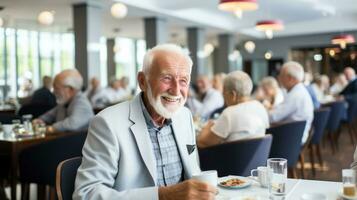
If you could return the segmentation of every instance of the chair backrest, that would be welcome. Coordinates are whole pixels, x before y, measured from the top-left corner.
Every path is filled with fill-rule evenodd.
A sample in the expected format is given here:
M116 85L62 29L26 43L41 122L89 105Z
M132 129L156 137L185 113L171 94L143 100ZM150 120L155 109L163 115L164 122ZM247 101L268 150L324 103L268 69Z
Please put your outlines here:
M54 107L50 105L34 104L26 104L21 107L18 113L18 115L23 116L21 115L30 114L34 117L32 118L36 118L53 108Z
M357 116L357 100L356 95L353 95L353 97L346 99L347 103L348 103L347 114L347 120L346 118L347 123L353 123Z
M217 170L220 177L223 176L232 175L249 176L251 170L256 168L259 166L266 165L266 161L268 157L270 148L272 143L272 136L267 135L261 138L257 138L246 140L241 140L222 144L202 149L199 149L200 164L202 170Z
M30 147L22 151L19 157L19 161L20 179L23 183L35 183L45 185L55 186L56 171L57 167L60 162L69 158L80 156L82 155L81 153L82 149L86 136L86 131L81 133L75 133L59 138L43 143L36 145Z
M294 167L296 164L302 147L301 143L305 128L306 121L295 121L293 122L289 122L282 124L269 128L266 132L273 135L273 141L272 143L269 158L284 158L288 160L288 167Z
M74 185L77 171L82 161L82 157L77 157L69 159L63 161L59 164L57 168L56 179L56 190L57 196L59 200L72 200L72 195L74 191Z
M314 144L319 144L323 136L330 114L330 108L326 107L325 108L321 108L317 110L314 111L314 118L312 123L313 133L311 140L311 143Z
M335 102L334 102L324 105L324 107L328 107L332 110L330 110L330 115L327 124L326 129L327 129L332 132L336 132L340 125L340 123L346 113L346 102L344 101L337 101Z
M12 120L17 119L21 119L21 117L12 113L0 113L0 122L3 124L11 124L12 122Z

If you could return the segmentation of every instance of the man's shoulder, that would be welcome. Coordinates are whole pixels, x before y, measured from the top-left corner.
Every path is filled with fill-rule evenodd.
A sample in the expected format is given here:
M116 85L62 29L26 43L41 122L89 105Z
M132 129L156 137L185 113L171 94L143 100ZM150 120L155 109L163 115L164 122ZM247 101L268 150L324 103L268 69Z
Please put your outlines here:
M104 118L109 117L113 118L113 114L116 114L116 116L122 116L127 114L128 115L130 108L131 101L124 101L126 102L119 103L108 107L99 112L98 115L104 117Z

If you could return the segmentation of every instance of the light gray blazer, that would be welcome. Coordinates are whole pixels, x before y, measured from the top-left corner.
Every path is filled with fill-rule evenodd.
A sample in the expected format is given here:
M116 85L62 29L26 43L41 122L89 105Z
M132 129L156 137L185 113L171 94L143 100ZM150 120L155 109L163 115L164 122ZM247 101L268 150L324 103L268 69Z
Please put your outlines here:
M61 131L84 131L88 129L89 122L94 116L93 110L89 101L85 95L81 92L78 92L67 106L63 105L58 105L38 118L42 119L47 124L51 124L56 130Z
M158 199L158 188L156 185L157 180L156 161L140 102L141 93L132 100L109 107L98 114L91 122L87 138L82 151L83 155L82 163L78 170L75 185L75 190L73 195L73 199L87 199L105 200L112 199L137 199L154 200ZM194 174L200 172L198 160L197 148L191 148L196 146L194 130L191 113L187 108L184 108L172 118L172 126L184 169L184 178L188 179Z

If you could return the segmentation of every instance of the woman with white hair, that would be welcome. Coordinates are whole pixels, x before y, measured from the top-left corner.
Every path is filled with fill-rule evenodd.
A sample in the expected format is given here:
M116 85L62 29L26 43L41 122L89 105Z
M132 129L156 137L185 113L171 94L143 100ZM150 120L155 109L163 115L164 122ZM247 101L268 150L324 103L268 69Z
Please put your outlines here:
M277 80L273 77L271 77L270 76L262 79L259 86L263 93L263 97L262 101L264 105L267 109L270 109L275 107L284 101L284 98L283 93L278 84Z
M267 111L259 101L253 100L250 97L253 86L252 81L248 75L241 71L235 71L228 74L224 81L223 90L224 99L227 107L215 123L211 121L203 128L197 140L198 146L202 148L218 144L225 142L258 137L265 135L265 129L269 127L269 120Z

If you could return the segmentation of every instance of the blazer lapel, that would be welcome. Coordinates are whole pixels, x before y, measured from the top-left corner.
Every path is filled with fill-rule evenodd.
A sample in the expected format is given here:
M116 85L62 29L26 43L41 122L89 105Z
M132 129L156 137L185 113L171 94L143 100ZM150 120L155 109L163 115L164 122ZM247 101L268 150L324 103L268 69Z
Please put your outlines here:
M172 125L174 134L176 141L180 154L184 169L185 175L185 179L191 178L193 171L192 173L192 169L189 159L188 155L189 156L187 148L187 133L190 133L191 131L189 128L189 127L182 126L182 121L186 121L183 119L184 120L180 120L179 116L172 118ZM180 123L181 121L181 125Z
M129 116L130 120L135 123L130 127L130 128L134 136L139 150L142 158L146 166L152 177L153 181L156 186L157 180L156 163L156 159L154 154L153 152L153 148L145 121L145 120L141 106L140 99L142 94L138 94L135 98L130 104L130 112Z

